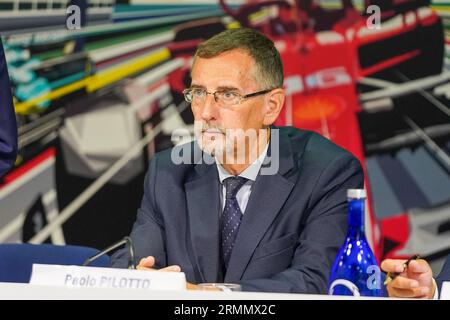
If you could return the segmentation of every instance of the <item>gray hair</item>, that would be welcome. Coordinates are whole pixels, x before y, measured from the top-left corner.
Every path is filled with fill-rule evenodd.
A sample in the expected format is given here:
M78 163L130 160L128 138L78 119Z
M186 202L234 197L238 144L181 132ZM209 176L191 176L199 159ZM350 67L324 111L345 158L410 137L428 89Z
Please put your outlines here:
M255 80L265 89L282 88L284 78L283 65L279 53L272 41L260 33L250 28L239 28L237 29L231 29L224 31L201 43L198 47L194 57L194 64L197 57L206 58L211 58L225 52L237 49L242 49L254 59L256 68L255 73Z

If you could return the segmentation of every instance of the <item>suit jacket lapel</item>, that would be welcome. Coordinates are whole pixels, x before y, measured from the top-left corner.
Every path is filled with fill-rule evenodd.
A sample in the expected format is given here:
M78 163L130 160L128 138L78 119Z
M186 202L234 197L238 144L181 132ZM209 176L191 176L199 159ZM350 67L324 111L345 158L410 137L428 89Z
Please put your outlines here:
M203 277L203 282L216 282L219 270L219 213L220 215L219 180L217 170L214 164L210 165L204 163L195 165L197 174L195 178L185 184L188 213L190 226L191 238L193 245L195 258L198 266Z
M267 230L277 215L289 196L295 184L293 180L284 175L294 167L294 161L289 139L281 134L279 137L279 168L278 173L271 175L259 175L253 185L249 201L240 226L225 278L225 282L231 282L240 280L256 248ZM269 146L269 155L275 151L272 151L274 134L272 132L271 146Z

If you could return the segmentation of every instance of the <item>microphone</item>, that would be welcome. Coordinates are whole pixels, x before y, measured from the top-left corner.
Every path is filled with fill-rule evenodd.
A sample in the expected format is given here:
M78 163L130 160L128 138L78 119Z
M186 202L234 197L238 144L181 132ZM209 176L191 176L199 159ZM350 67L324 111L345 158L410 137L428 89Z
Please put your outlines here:
M82 266L87 266L94 261L100 257L117 248L118 247L122 246L123 244L127 244L128 252L129 254L128 269L136 269L135 257L134 252L134 247L131 238L127 236L95 255L85 260L85 261Z

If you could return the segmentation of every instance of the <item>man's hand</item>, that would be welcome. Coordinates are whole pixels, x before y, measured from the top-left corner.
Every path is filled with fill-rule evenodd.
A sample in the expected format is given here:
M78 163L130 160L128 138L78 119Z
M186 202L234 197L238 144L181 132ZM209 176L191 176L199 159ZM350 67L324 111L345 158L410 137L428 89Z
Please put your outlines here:
M141 259L141 260L136 268L138 270L149 270L153 271L174 272L181 272L181 267L176 265L170 266L160 269L154 269L153 267L155 264L155 257L149 256L146 258ZM195 284L188 282L186 284L186 289L191 290L206 290L201 287ZM208 290L215 291L220 291L220 289L210 289Z
M181 270L180 266L176 265L169 266L161 269L154 269L153 267L155 264L155 258L152 256L148 256L148 257L141 259L138 266L135 268L138 270L149 270L153 271L172 272L181 272Z
M436 287L431 268L427 262L422 259L416 260L412 260L404 272L404 264L406 260L385 259L381 264L382 270L386 272L397 273L401 274L387 284L387 289L390 297L409 298L425 298L432 299L435 293Z
M148 256L148 257L141 259L138 266L135 268L138 270L149 270L153 271L172 272L181 272L181 267L177 265L174 265L170 266L160 269L154 269L153 267L155 264L155 258L152 256ZM203 288L197 285L187 282L186 287L189 290L204 290ZM215 290L211 289L209 290L220 291L219 289Z
M221 289L212 287L205 287L194 284L188 282L187 285L187 289L189 290L206 291L222 291Z

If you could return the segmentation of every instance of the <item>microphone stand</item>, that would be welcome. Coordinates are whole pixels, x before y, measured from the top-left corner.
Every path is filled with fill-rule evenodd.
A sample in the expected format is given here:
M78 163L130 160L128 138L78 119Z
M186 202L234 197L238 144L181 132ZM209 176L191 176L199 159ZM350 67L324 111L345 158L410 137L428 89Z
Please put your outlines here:
M131 238L127 236L95 255L85 260L85 261L82 266L87 266L94 261L100 257L117 248L125 244L127 245L129 253L128 269L136 269L135 257L134 252L134 247Z

